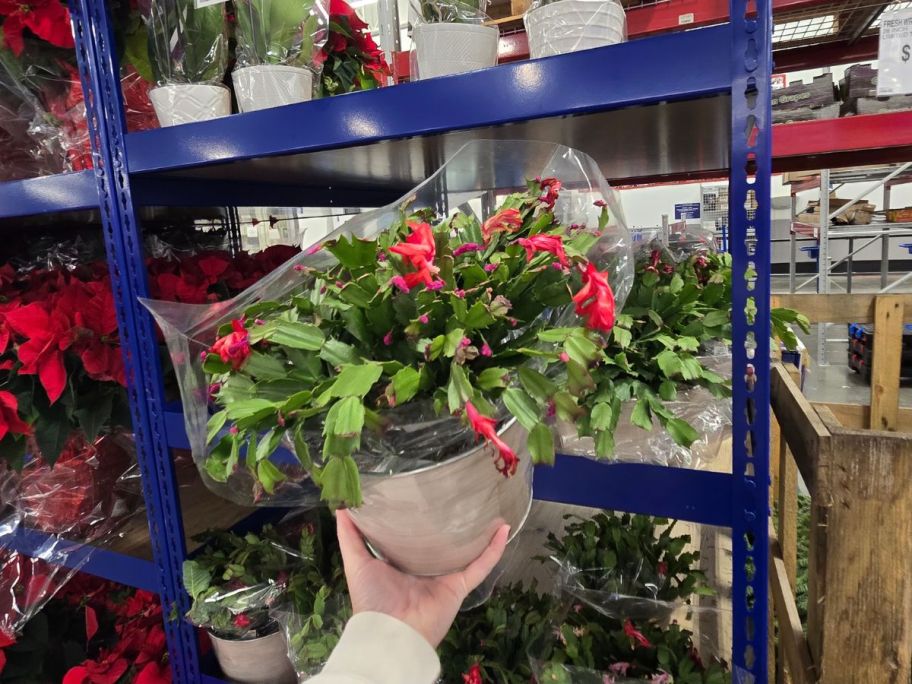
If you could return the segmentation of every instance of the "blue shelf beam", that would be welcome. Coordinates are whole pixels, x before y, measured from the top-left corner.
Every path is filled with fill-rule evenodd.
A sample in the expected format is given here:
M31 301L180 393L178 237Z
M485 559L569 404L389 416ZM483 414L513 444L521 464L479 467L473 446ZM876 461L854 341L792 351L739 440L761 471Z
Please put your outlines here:
M74 569L125 585L158 593L161 585L161 575L159 569L153 562L112 551L104 548L69 540L28 528L23 525L14 526L4 525L0 538L0 548L17 552L25 556L38 557L51 564Z
M279 182L284 178L332 180L335 186L354 187L366 180L374 183L385 178L409 190L416 180L402 164L419 166L423 155L435 151L440 157L427 162L439 166L445 156L472 137L501 137L552 140L593 152L603 138L629 144L644 127L644 111L632 111L615 126L606 126L611 121L586 115L657 103L693 102L683 115L667 103L648 110L656 126L645 135L640 149L627 148L627 156L648 161L668 156L663 145L699 143L698 147L682 147L682 159L673 159L668 171L704 166L727 169L728 137L722 133L728 120L727 94L731 92L730 26L723 25L670 34L539 60L508 64L459 76L433 79L216 119L211 121L128 134L126 140L129 169L132 174L183 170L181 177L232 179L242 176ZM644 175L635 171L614 171L610 166L605 170L612 178ZM315 155L307 166L287 161L293 155ZM433 147L423 139L446 136ZM408 141L407 145L388 147L389 141ZM206 173L198 167L220 165ZM622 165L625 159L619 154L613 164ZM325 154L333 150L344 150L343 154ZM702 98L712 102L693 103Z
M0 183L0 219L52 213L97 209L99 205L94 173L92 170L79 172L53 175Z

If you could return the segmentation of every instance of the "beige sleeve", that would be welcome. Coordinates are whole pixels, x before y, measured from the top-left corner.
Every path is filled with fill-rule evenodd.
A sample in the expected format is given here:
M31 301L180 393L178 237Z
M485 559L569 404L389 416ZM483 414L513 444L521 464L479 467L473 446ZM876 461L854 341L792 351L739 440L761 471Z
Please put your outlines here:
M309 680L309 684L434 684L440 672L440 663L435 651L423 637L405 623L384 614L365 612L351 618L321 674Z

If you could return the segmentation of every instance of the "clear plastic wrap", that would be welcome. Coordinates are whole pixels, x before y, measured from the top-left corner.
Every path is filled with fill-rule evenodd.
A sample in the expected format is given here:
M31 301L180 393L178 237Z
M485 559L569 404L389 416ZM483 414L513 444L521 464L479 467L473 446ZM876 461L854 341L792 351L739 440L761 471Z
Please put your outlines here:
M140 9L147 27L152 65L158 86L150 91L149 95L161 126L168 126L230 115L230 92L221 82L226 72L228 63L228 25L225 4L220 2L197 7L197 0L140 0Z
M132 436L121 431L103 435L90 442L78 431L71 435L53 466L48 465L33 451L33 458L22 471L16 505L26 525L34 529L87 541L103 539L136 511L138 502L141 498L137 482L132 478L132 466L135 461L135 447Z
M318 472L326 489L325 465L336 458L331 448L328 459L319 459L320 451L305 448L309 435L319 437L324 425L320 410L296 421L293 411L284 412L261 445L256 461L245 459L236 422L232 428L225 413L210 423L214 409L234 402L232 380L211 380L213 342L228 355L249 350L249 334L235 330L244 313L254 320L254 304L264 309L250 325L276 311L270 301L312 301L327 307L340 300L364 304L362 297L383 296L370 319L348 317L355 332L330 332L321 360L330 360L329 381L336 382L338 367L360 368L352 363L363 357L404 360L388 367L394 375L410 364L420 367L427 360L425 343L417 352L411 343L424 326L444 344L443 330L453 315L436 309L435 301L477 311L479 326L489 321L484 310L506 317L475 332L458 335L451 330L453 358L490 365L501 347L526 338L533 344L536 329L570 321L582 325L568 302L566 274L551 251L544 260L536 245L555 250L550 241L530 242L526 248L495 251L493 244L505 250L519 210L498 210L494 187L528 193L527 181L542 192L534 201L534 216L550 213L564 229L568 245L579 245L593 269L603 269L618 308L629 292L633 277L628 236L616 194L603 183L604 175L589 157L569 148L546 143L480 141L468 144L400 202L358 216L233 299L218 304L195 306L145 300L165 334L181 388L186 428L195 459L206 484L217 493L247 505L299 505L316 501L320 492L308 475L309 469ZM456 455L476 438L471 428L449 415L461 402L447 410L446 386L440 386L435 407L433 384L407 404L397 379L377 398L376 419L401 425L403 429L366 430L353 454L357 470L388 475L415 470ZM456 217L448 235L476 281L464 290L434 279L429 292L422 286L423 270L409 273L408 258L400 263L395 231L403 233L403 203L435 224L443 216ZM340 258L371 279L370 271L379 268L386 285L373 284L364 289L338 279L314 281L314 272L326 271L347 279L348 267L339 267ZM534 282L536 287L553 282L558 307L543 312L539 293L522 300L517 296ZM513 284L508 268L522 269L535 255L544 266ZM302 391L309 383L297 381L293 390L284 384L268 385L274 400ZM395 307L413 307L420 296L421 306L431 306L428 315L402 308L395 323ZM493 370L486 377L498 395L504 379ZM473 428L494 434L481 415L472 419ZM276 448L290 431L296 452ZM587 317L596 316L596 302L581 306ZM515 295L513 301L493 296L492 288ZM402 245L415 245L416 228L407 228L413 235ZM444 250L447 235L435 237ZM579 276L569 271L573 290ZM376 239L386 248L378 256ZM449 270L450 252L441 264ZM482 241L492 244L486 257ZM294 329L312 334L312 327ZM464 239L477 234L477 243ZM546 265L553 258L556 269Z
M330 23L327 41L318 55L318 60L322 65L319 90L321 97L387 86L392 73L383 51L375 42L370 32L370 27L358 15L357 11L344 0L330 0Z
M484 25L489 19L486 13L489 0L413 0L411 6L412 40L413 48L411 72L415 75L414 79L425 79L477 70L494 66L497 62L499 33L498 28Z
M206 629L219 638L231 640L246 640L276 632L276 625L270 614L270 609L276 607L288 589L290 574L299 563L310 560L295 543L270 524L257 533L251 532L242 535L224 531L212 531L195 538L204 543L203 548L190 559L184 562L183 573L184 585L193 602L186 618L192 623Z
M552 534L547 546L557 571L556 596L560 607L551 615L551 624L529 648L530 665L538 681L572 684L646 682L661 684L683 682L722 684L731 680L725 662L729 645L718 641L724 624L731 619L730 611L721 607L724 598L713 589L701 567L699 551L693 550L691 534L676 534L674 522L647 516L601 512L590 518L576 518L566 528L560 539ZM701 537L708 538L709 528L701 531Z
M669 466L696 469L712 468L724 454L724 445L731 435L732 414L730 397L716 397L702 386L679 391L677 400L664 402L665 406L678 418L685 421L695 429L698 436L689 448L677 443L668 430L663 428L655 417L651 417L652 429L645 431L632 423L631 419L636 402L626 402L623 406L618 426L614 434L615 446L611 459L618 462L652 463ZM592 437L578 437L575 426L562 422L558 425L559 451L568 454L595 457L595 447ZM728 357L728 375L730 378L730 357ZM703 357L703 363L708 358L713 359L718 357Z
M625 42L627 38L626 16L624 8L618 0L534 0L524 17L531 58L536 58L562 54Z
M327 40L329 23L329 0L239 0L235 3L236 11L237 66L232 76L239 108L243 112L310 100L318 86L322 66L321 51Z

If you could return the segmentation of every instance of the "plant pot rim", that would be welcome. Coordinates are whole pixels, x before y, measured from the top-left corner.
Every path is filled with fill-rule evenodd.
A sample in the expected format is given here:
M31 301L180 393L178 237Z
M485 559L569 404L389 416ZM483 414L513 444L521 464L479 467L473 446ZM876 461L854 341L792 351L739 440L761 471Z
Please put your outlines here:
M157 85L149 90L150 92L177 87L197 87L216 88L228 91L230 94L230 89L223 84L205 83L166 83L161 85Z
M378 473L368 473L360 472L363 484L368 485L373 481L382 481L413 476L433 470L442 466L452 464L473 456L479 449L483 449L490 446L486 442L482 441L477 443L471 448L438 462L403 472L390 474ZM518 426L516 418L512 416L497 430L497 435L500 436L510 429Z
M500 34L497 28L483 24L479 24L458 22L429 22L416 25L415 30L421 30L425 28L436 27L458 27L464 29L468 32L475 32L489 34L492 32Z
M609 12L613 13L615 16L626 17L626 13L622 5L614 1L606 2L603 0L555 0L554 2L550 2L531 9L526 12L525 17L532 17L540 14L544 14L543 10L551 8L567 8L572 5L599 5L588 9L599 11L606 7L610 7ZM574 11L579 11L579 7Z
M305 72L313 75L313 71L307 67L283 64L250 64L252 65L239 66L234 69L232 73L233 74L243 71L258 69L267 69L275 71Z

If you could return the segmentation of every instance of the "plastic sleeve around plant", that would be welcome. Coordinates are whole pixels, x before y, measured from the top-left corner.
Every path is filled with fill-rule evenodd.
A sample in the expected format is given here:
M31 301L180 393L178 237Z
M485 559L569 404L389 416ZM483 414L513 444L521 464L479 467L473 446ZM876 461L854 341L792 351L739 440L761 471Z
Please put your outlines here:
M141 0L140 10L148 32L149 50L153 69L158 85L199 84L217 85L221 83L227 69L228 59L228 22L225 3L219 3L197 8L195 0Z
M664 402L665 407L677 417L689 423L697 432L697 438L688 448L675 441L670 433L660 425L656 417L652 416L652 429L647 431L630 422L637 401L625 402L622 406L619 422L614 434L615 448L610 460L620 462L647 463L693 469L717 469L720 456L724 456L726 440L731 437L732 411L730 398L713 396L706 388L695 386L678 390L676 400ZM592 437L577 437L575 426L561 421L557 426L560 453L597 458ZM725 378L731 377L731 354L724 345L720 345L720 355L699 357L703 366Z
M732 679L727 667L730 645L723 642L724 626L730 624L731 612L717 594L713 596L691 595L688 599L660 600L661 590L669 581L642 559L626 568L613 567L581 570L552 559L557 574L554 592L561 606L553 615L550 627L528 649L530 666L538 681L559 682L566 684L631 684L645 682L652 684L670 684L686 671L699 677L695 682L729 683Z
M624 42L627 38L626 15L622 5L614 0L534 0L524 16L524 22L529 43L530 57L536 58L562 54Z
M49 534L102 545L116 538L116 532L131 517L142 511L142 496L135 469L135 444L131 435L123 429L108 430L90 442L80 431L74 431L64 445L53 466L47 465L33 443L32 456L16 479L15 508L23 524L29 528Z
M329 0L239 0L235 5L237 52L237 70L249 67L276 66L292 67L309 70L308 84L318 79L321 67L320 53L327 40L329 28ZM235 73L235 87L246 85L252 95L263 96L268 90L269 83L263 82L257 83L257 76L267 74L264 70L259 71L253 70L249 78L241 80ZM281 90L282 86L289 88L293 82L289 76L285 80L276 77L275 87L281 89L276 94L294 95L294 90ZM281 74L289 74L290 70L285 69Z
M93 549L106 546L116 540L125 522L142 510L138 481L131 477L135 455L132 437L122 432L104 435L89 443L79 438L71 438L54 468L45 465L39 456L32 456L21 472L9 469L5 464L0 472L0 503L8 512L0 522L0 546L8 547L0 550L0 634L12 638L82 568L92 559ZM28 553L9 550L24 539L28 540Z
M82 87L75 67L62 60L52 66L29 62L28 52L17 58L7 51L0 51L0 139L4 152L0 168L0 180L12 180L71 171L80 171L92 168L93 164ZM125 110L129 130L144 130L158 126L148 96L149 84L131 67L125 67L122 76Z
M307 459L286 448L295 444L285 435L285 446L259 461L248 457L241 447L236 454L214 453L213 445L225 444L233 424L224 422L207 445L207 422L221 406L210 398L213 393L226 402L221 386L210 388L210 378L203 368L204 356L231 320L240 320L250 306L263 301L291 302L294 296L322 297L336 285L315 283L309 270L329 270L338 262L321 244L342 237L375 239L402 222L402 202L410 202L409 211L427 209L437 216L454 214L457 210L478 226L492 217L504 194L526 189L527 179L559 179L563 186L553 205L554 219L577 234L593 235L585 256L593 266L606 273L619 311L634 279L629 239L617 193L604 184L605 175L590 157L563 145L510 141L478 141L464 146L426 180L393 204L355 216L322 242L312 246L230 300L213 304L193 305L143 300L160 325L174 364L181 392L185 425L194 458L208 487L219 494L244 505L298 506L318 503L320 495L304 464ZM387 475L411 471L458 455L477 440L471 429L445 411L430 411L430 397L392 409L381 407L377 415L390 428L382 432L365 431L354 457L360 472ZM319 464L323 453L316 443L323 430L322 415L303 423L297 448L310 440L309 457ZM549 321L573 319L572 325L583 325L570 305L548 312ZM418 288L397 295L405 303L424 292ZM507 332L503 345L524 332L521 325ZM341 361L326 350L323 355L334 360L332 373L336 373ZM384 325L374 346L383 350ZM480 338L476 340L471 353L481 354ZM305 382L287 390L299 391L308 387ZM604 224L599 234L594 232L601 216ZM492 462L490 478L500 478ZM376 353L366 347L362 354ZM492 348L501 342L490 339ZM541 325L540 318L528 325ZM527 258L520 250L516 258Z

